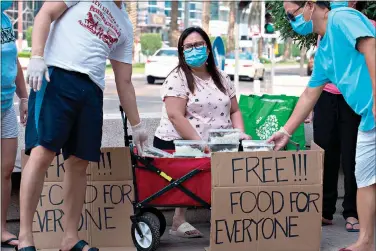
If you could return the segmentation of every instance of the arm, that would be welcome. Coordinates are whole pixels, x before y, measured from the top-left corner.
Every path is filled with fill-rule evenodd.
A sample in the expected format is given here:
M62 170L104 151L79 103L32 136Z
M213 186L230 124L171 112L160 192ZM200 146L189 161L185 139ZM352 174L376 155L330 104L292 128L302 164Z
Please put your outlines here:
M26 89L26 85L24 77L22 68L18 59L17 60L17 75L15 80L16 88L16 93L20 100L25 99L27 100L28 96L27 90Z
M298 128L301 123L303 123L313 109L322 92L324 85L321 86L311 88L309 87L308 86L300 97L298 102L290 118L287 122L284 127L288 134L292 135L297 128Z
M27 93L25 81L22 68L18 59L17 60L17 75L15 80L16 88L16 93L20 100L19 105L20 120L21 124L26 125L28 112L28 93Z
M187 99L167 96L164 101L169 119L181 137L186 140L201 140L201 138L185 116L186 112Z
M117 90L121 105L123 108L131 125L132 126L137 126L140 122L139 111L138 113L136 98L135 90L131 80L132 72L132 65L116 61L117 60L110 60L112 65L115 76L115 79Z
M64 1L60 1L56 2L52 1L46 1L43 5L37 16L35 17L34 26L32 37L33 44L32 49L32 56L43 56L46 42L50 29L51 23L60 17L68 7Z
M376 44L376 40L375 38L367 37L369 38L364 38L359 41L358 44L358 50L364 55L370 75L372 82L373 96L374 100L373 113L376 120L376 113L375 109L376 101L376 61L375 56L376 58L376 48L375 50Z
M234 128L239 129L242 131L240 132L244 132L244 124L241 112L240 111L236 96L232 98L231 99L231 109L230 114L232 123Z

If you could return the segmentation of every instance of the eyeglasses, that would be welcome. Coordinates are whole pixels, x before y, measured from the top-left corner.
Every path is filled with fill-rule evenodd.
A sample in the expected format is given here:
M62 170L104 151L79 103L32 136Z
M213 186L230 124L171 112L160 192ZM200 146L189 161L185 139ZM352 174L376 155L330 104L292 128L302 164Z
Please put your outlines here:
M206 43L203 41L198 42L189 44L187 44L183 45L182 47L185 52L190 52L194 49L193 48L197 49L201 49L199 48L206 46Z
M294 22L296 20L295 15L295 13L299 11L299 10L305 6L305 4L300 6L299 5L299 9L298 7L293 13L286 12L286 17L289 21L293 21Z

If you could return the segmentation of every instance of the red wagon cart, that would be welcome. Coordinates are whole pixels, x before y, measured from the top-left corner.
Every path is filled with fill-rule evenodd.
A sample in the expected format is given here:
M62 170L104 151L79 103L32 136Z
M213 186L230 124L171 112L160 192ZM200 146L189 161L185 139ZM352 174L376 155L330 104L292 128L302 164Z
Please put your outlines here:
M133 174L134 194L134 215L131 216L132 226L131 232L133 241L136 247L140 251L152 251L157 250L160 242L160 238L166 230L166 221L164 215L157 208L166 207L170 207L174 208L179 207L193 207L210 209L211 197L211 185L210 158L155 158L143 157L137 154L137 150L132 146L132 137L128 135L127 118L121 106L120 108L123 124L125 145L130 147Z

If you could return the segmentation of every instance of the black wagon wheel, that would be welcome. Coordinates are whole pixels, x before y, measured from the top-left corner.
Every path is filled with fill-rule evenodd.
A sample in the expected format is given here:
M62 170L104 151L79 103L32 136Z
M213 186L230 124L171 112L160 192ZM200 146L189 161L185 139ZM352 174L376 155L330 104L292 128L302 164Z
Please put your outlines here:
M149 216L147 215L142 215L137 218L137 222L132 224L131 232L132 236L132 239L138 251L155 251L159 247L160 241L159 228L159 224ZM137 224L138 228L139 228L140 232L138 232L136 225Z
M143 215L147 215L149 216L157 222L158 222L159 226L159 230L160 236L161 238L165 232L167 225L167 223L165 217L161 211L153 207L149 207L151 208L144 208L142 214Z

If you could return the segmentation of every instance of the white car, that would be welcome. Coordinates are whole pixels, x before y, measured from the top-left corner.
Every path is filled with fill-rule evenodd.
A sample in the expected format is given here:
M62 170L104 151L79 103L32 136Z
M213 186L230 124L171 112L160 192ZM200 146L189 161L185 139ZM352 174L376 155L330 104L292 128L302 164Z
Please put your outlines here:
M265 67L257 58L253 58L252 54L246 52L243 52L239 53L239 78L248 78L252 80L256 79L263 80L264 78L265 71ZM230 76L231 79L234 79L235 69L235 55L233 52L226 55L225 64L225 73Z
M169 47L167 48L162 48L158 50L155 54L148 59L145 65L145 74L147 78L147 82L152 85L156 80L161 79L165 79L169 74L178 64L178 49L175 47Z

